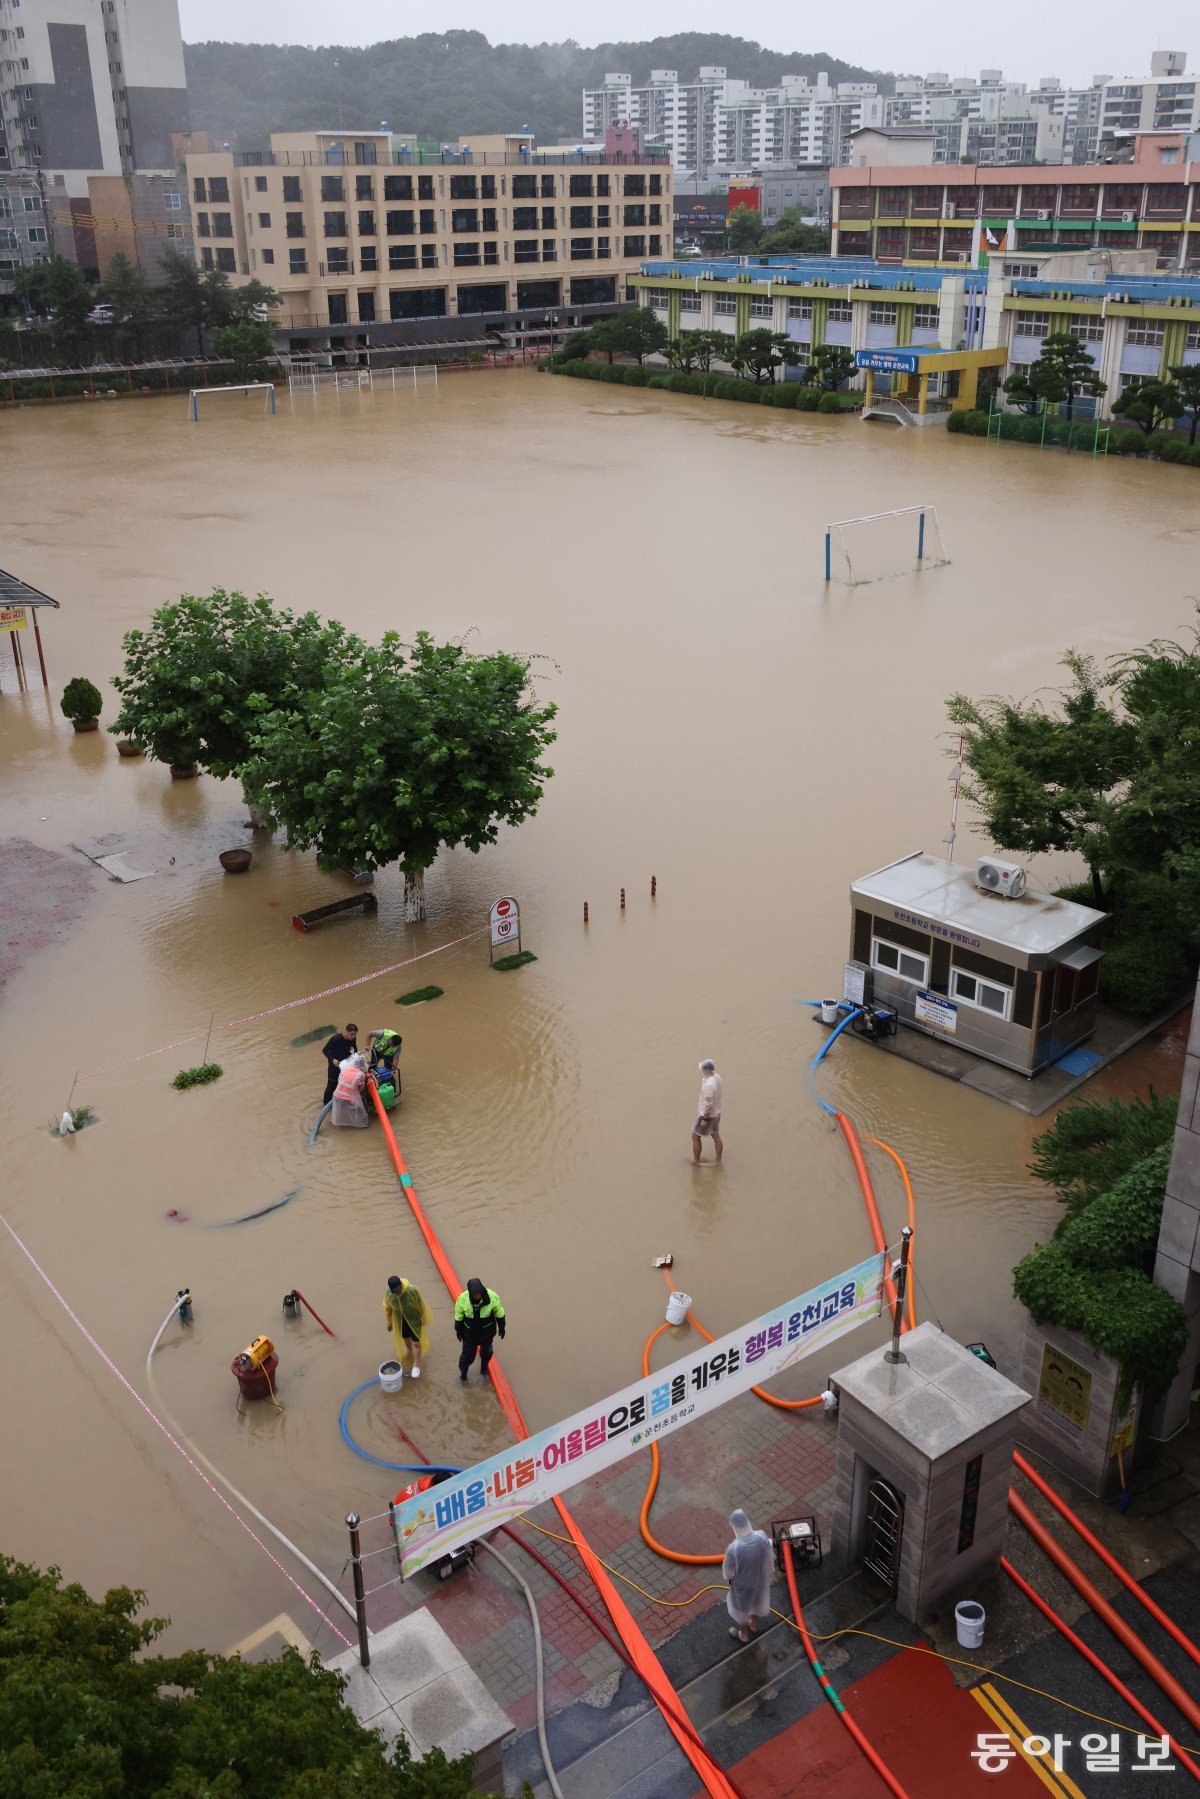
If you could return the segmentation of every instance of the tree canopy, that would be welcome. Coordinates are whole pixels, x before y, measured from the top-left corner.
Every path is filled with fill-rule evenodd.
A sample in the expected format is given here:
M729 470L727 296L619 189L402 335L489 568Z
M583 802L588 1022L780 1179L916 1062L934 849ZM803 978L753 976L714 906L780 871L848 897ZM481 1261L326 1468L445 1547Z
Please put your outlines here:
M1200 423L1200 363L1170 366L1169 373L1180 395L1180 416L1187 416L1190 422L1189 443L1194 445Z
M553 739L554 704L538 705L531 690L530 660L509 654L471 655L460 644L439 644L423 631L409 647L392 632L348 661L325 691L309 695L303 710L261 708L243 779L272 821L284 825L291 846L316 849L321 866L378 869L403 858L407 918L424 917L423 876L442 846L477 850L497 840L501 824L516 825L535 813L552 770L540 758Z
M1036 414L1044 407L1065 403L1068 420L1072 418L1075 400L1082 395L1097 396L1104 394L1107 384L1096 374L1096 366L1082 340L1070 332L1050 333L1043 341L1041 356L1024 370L1019 370L1005 381L1004 390L1014 402L1028 412Z
M0 1737L4 1758L0 1786L6 1799L59 1799L60 1795L86 1795L88 1799L276 1799L285 1792L307 1799L338 1799L349 1793L368 1799L472 1799L471 1756L451 1763L437 1750L414 1762L402 1735L390 1760L378 1735L364 1728L340 1701L344 1678L289 1648L278 1659L251 1663L196 1650L169 1657L147 1653L167 1624L161 1618L141 1617L146 1595L122 1586L95 1601L80 1585L64 1583L58 1568L43 1571L0 1555Z
M812 361L805 378L807 382L831 392L837 391L857 370L853 351L844 346L824 344L812 352Z
M775 254L828 255L831 247L831 233L829 229L806 223L798 209L789 208L784 210L775 224L767 228L759 240L757 248L760 254Z
M763 232L763 223L760 211L741 203L726 214L726 243L729 250L736 254L745 254L756 249Z
M609 318L598 321L585 335L589 349L606 352L611 363L615 354L632 354L640 365L648 354L665 354L670 340L667 325L649 308L635 307Z
M1115 414L1140 428L1148 436L1163 426L1171 426L1184 410L1183 400L1179 386L1173 381L1163 381L1156 378L1145 378L1129 383L1115 400L1112 409Z
M765 327L747 331L736 338L727 356L736 373L751 375L757 383L774 382L778 368L798 365L803 359L802 348L784 333L776 333Z

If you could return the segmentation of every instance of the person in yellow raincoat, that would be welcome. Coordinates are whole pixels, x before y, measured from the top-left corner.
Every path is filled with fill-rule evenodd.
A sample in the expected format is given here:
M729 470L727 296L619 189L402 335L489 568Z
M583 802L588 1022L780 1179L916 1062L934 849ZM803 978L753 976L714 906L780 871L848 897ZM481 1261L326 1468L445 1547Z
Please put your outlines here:
M432 1316L430 1308L414 1285L403 1277L394 1274L388 1278L388 1291L382 1300L388 1327L393 1336L397 1360L402 1364L402 1372L409 1372L412 1378L419 1378L421 1357L428 1349L428 1324ZM411 1367L404 1367L407 1357L411 1357Z

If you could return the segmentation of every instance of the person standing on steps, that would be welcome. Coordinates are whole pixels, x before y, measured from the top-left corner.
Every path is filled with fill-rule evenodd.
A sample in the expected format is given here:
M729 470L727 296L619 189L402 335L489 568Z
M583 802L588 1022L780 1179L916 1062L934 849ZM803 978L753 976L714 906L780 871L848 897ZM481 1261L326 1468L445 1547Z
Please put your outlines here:
M322 1103L326 1104L332 1099L339 1080L341 1063L354 1054L357 1048L357 1026L351 1023L346 1026L344 1032L336 1033L324 1044L322 1053L327 1062L327 1081Z
M771 1541L764 1532L752 1528L745 1512L736 1508L728 1518L735 1535L725 1553L722 1566L722 1576L729 1584L727 1609L734 1622L729 1631L730 1636L742 1643L757 1635L759 1621L770 1616L770 1594L774 1555Z
M427 1326L432 1314L428 1305L413 1284L402 1276L388 1276L388 1290L383 1299L387 1327L392 1333L397 1359L400 1363L402 1373L407 1372L414 1379L420 1378L420 1358L428 1349ZM406 1367L410 1357L411 1365Z
M715 1160L720 1163L723 1153L723 1142L719 1130L721 1118L723 1082L711 1058L700 1061L701 1083L696 1119L692 1133L693 1162L700 1164L703 1142L706 1137L711 1137L715 1150Z
M457 1299L455 1307L455 1330L461 1346L459 1361L460 1381L466 1384L469 1369L479 1353L481 1376L487 1378L497 1331L501 1339L505 1337L506 1321L505 1309L498 1294L474 1276Z

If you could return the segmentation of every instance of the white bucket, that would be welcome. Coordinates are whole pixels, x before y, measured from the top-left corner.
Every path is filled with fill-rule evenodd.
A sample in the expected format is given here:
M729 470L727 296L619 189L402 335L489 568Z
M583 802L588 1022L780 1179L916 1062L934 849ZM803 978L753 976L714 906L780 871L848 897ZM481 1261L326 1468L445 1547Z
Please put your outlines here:
M673 1325L684 1324L693 1302L691 1296L681 1291L676 1290L671 1293L668 1300L666 1315L666 1322Z
M834 1025L838 1020L839 1002L835 999L823 999L820 1005L821 1023L828 1025Z
M986 1613L983 1607L976 1602L965 1601L957 1604L955 1608L956 1633L959 1646L978 1650L983 1644L986 1619Z
M403 1367L396 1360L390 1360L380 1365L378 1372L379 1381L382 1388L385 1392L395 1392L401 1388L404 1375Z

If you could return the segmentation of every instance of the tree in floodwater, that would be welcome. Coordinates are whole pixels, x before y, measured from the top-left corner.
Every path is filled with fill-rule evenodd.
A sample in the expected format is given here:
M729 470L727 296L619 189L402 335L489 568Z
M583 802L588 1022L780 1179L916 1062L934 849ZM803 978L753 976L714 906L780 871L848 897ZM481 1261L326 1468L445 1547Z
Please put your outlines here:
M290 1647L277 1659L253 1662L193 1650L169 1657L146 1653L168 1624L163 1618L139 1618L146 1595L123 1586L96 1601L78 1584L64 1584L57 1567L45 1572L0 1555L0 1738L5 1756L0 1788L9 1799L40 1799L53 1794L123 1795L123 1799L203 1799L275 1799L284 1792L324 1799L352 1793L366 1799L474 1799L471 1755L451 1762L436 1748L418 1762L400 1732L391 1750L342 1703L343 1676L323 1668L315 1652L306 1659Z
M424 875L441 847L463 846L474 852L497 840L501 824L517 825L536 812L545 783L554 773L540 758L553 739L554 704L538 705L532 692L529 660L512 654L471 655L460 644L439 644L424 631L406 647L394 632L343 665L324 691L312 695L302 713L288 708L261 712L255 730L255 750L242 775L294 847L316 849L321 867L376 870L403 860L406 921L425 917Z

